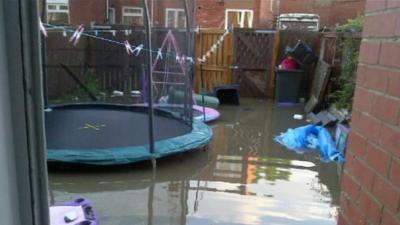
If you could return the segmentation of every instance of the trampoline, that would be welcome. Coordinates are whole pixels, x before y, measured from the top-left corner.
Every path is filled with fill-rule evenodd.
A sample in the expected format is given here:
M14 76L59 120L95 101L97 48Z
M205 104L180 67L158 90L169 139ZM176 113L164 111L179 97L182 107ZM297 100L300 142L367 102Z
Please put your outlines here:
M80 47L97 53L93 56L77 51L70 51L68 60L62 57L48 57L50 65L60 65L60 67L47 66L47 74L44 78L46 136L49 162L60 162L96 165L116 165L127 164L145 160L152 160L155 166L154 159L203 147L209 143L212 137L212 130L199 119L193 118L193 63L186 57L194 54L194 44L193 15L189 15L194 6L190 1L178 0L173 4L184 10L179 28L160 25L149 20L154 17L149 14L149 0L133 2L135 7L143 8L143 26L133 26L131 33L114 27L97 33L89 30L81 34L94 40L92 42L79 42ZM50 29L48 39L60 40L55 42L50 41L46 48L54 48L49 54L54 54L59 47L50 44L70 44L66 38L62 43L65 30ZM110 101L116 89L120 93L135 93L134 100L125 94L118 105ZM181 93L182 97L166 101L173 91ZM162 1L154 1L154 8L167 9ZM164 102L174 106L166 109L160 104ZM59 105L50 105L51 100ZM85 65L90 60L90 66Z
M75 105L65 105L53 107L45 113L48 155L48 161L57 161L75 163L106 165L126 164L144 160L148 160L199 148L208 144L212 137L212 131L208 126L199 121L193 121L193 125L191 126L176 118L172 114L162 110L154 109L154 121L157 125L157 129L154 130L155 150L152 154L148 147L149 132L147 123L148 119L147 108L141 107L121 105L99 104L77 104Z

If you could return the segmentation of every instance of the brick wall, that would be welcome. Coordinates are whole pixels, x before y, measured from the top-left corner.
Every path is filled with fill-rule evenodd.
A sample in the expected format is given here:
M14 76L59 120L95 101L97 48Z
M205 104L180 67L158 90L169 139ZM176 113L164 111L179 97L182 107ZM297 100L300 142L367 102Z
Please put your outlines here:
M70 23L73 24L81 24L88 25L92 22L94 22L98 24L104 24L106 21L106 1L104 0L69 0L70 11Z
M254 14L253 23L253 28L272 28L273 20L273 12L276 8L276 1L272 0L222 0L219 1L215 0L196 0L196 19L197 23L200 27L207 28L223 28L225 21L225 9L248 9L253 10ZM273 2L271 7L271 1Z
M197 23L200 27L213 28L218 28L223 27L224 20L225 14L225 8L224 4L218 3L217 1L209 0L199 0L197 1L196 10L196 19Z
M280 3L278 14L287 13L314 13L320 15L321 23L321 27L327 26L328 27L332 27L337 24L341 24L345 23L348 19L352 19L364 13L365 3L366 0L281 0Z
M342 184L341 207L338 221L338 225L400 225L400 213L399 208L400 204L400 42L398 38L400 34L400 0L367 0L366 17L360 55L360 62L357 73L357 86L354 100L352 126Z

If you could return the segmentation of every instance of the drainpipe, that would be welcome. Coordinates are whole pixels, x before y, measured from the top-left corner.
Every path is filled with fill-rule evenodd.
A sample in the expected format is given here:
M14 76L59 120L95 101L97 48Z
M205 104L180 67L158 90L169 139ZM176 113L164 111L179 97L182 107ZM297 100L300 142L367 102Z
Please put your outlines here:
M151 23L150 23L152 27L154 26L153 22L154 24L154 0L151 0Z

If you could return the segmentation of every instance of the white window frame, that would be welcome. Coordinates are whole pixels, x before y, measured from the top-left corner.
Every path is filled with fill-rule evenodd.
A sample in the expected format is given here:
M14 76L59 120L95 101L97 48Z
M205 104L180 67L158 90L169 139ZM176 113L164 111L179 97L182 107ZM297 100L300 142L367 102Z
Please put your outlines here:
M141 17L143 22L144 22L143 10L144 12L143 8L139 7L125 6L123 7L122 8L122 18L121 20L122 24L125 24L124 18L125 16L130 17L128 16L135 17ZM125 13L125 9L131 9L140 10L140 13Z
M229 13L231 12L240 13L239 25L241 29L242 28L245 27L246 13L250 13L250 17L247 25L249 25L246 27L252 28L253 26L254 12L253 10L245 9L226 9L225 12L225 29L228 29L229 25L228 23L229 21Z
M111 24L115 24L116 22L116 11L114 7L109 7L108 10L114 12L112 13L113 17L112 19L109 12L108 13L108 23Z
M174 26L169 28L180 28L178 27L179 21L178 23L179 19L179 12L184 12L186 11L182 8L166 8L165 11L165 27L168 28L168 13L171 11L175 12L174 13ZM185 16L185 27L187 23Z
M68 2L63 2L49 1L51 2L47 2L46 8L47 16L47 22L51 22L49 20L49 13L66 13L68 17L68 21L67 22L69 25L70 21L70 14L69 12L70 8ZM50 7L51 5L56 6L56 9L49 9L49 5ZM67 9L60 9L60 6L65 6L69 8Z

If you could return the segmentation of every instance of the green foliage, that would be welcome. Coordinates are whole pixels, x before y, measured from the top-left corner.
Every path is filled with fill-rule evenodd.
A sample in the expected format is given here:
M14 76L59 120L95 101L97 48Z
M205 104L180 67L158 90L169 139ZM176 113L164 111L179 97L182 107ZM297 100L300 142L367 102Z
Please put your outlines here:
M353 98L355 87L355 75L358 63L359 50L360 44L360 40L352 38L346 38L339 47L340 52L342 53L342 57L341 74L335 82L336 86L338 87L336 91L329 96L330 100L334 104L336 108L344 108L350 111L352 106ZM354 19L350 19L347 23L336 27L336 32L361 32L363 28L364 16L359 16Z
M362 32L363 28L364 18L364 16L359 16L354 19L349 19L347 23L336 27L336 31L339 32Z
M87 88L88 90L96 96L101 96L105 94L105 90L101 87L95 74L93 70L89 69L85 72L82 82ZM88 94L84 89L77 85L75 85L77 86L71 89L64 95L63 100L63 101L80 100L88 100L89 98Z
M333 93L329 96L331 98L332 102L338 109L343 108L348 109L350 112L351 109L355 87L355 73L358 65L359 47L360 43L359 40L353 39L348 37L340 46L342 53L343 58L342 59L342 66L341 73L337 81L336 80L336 85L339 87L338 90Z

